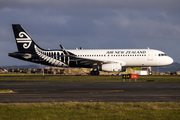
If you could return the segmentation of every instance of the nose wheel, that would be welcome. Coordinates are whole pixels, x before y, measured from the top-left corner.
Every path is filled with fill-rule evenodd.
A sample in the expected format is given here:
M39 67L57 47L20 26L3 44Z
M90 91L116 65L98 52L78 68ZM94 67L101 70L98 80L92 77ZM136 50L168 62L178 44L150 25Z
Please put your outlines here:
M152 71L151 72L150 70L149 75L152 75Z

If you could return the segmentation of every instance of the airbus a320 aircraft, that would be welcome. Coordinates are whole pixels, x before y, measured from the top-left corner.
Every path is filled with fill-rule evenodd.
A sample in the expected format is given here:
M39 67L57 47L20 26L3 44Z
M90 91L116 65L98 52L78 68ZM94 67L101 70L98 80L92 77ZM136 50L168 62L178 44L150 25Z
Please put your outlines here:
M89 49L85 50L83 49L67 50L61 45L60 44L61 50L47 50L43 49L37 45L27 32L18 24L13 24L12 26L14 33L16 44L17 44L18 52L9 53L9 56L23 60L32 62L40 64L53 66L60 67L75 67L92 68L91 75L99 75L99 71L117 72L121 72L126 71L127 66L128 67L147 67L164 66L173 63L173 59L165 54L164 52L158 50L150 49L106 49Z

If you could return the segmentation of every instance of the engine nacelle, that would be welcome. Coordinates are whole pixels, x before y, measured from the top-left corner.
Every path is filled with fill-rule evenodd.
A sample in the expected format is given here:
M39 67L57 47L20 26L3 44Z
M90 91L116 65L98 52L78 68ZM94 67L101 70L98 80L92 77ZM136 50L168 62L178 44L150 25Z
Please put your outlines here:
M100 66L99 65L99 70L103 71L112 72L121 72L123 70L124 72L124 67L123 69L121 63L107 63L109 64L104 64Z

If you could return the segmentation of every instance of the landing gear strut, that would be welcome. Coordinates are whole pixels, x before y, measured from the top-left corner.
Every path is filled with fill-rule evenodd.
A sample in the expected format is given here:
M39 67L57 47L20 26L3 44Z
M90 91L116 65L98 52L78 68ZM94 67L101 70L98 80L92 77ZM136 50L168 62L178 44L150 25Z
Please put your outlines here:
M94 71L94 70L89 73L92 75L99 75L99 71Z
M152 71L150 66L149 69L148 67L149 75L152 75Z

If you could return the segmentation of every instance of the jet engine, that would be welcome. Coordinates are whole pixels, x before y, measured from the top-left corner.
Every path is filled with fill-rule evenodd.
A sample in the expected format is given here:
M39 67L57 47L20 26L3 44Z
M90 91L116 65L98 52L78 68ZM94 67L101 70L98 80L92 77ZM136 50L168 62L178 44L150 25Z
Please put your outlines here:
M119 72L126 71L126 69L122 67L122 64L120 63L106 63L108 64L104 64L100 66L99 67L100 72L101 71L114 72Z

